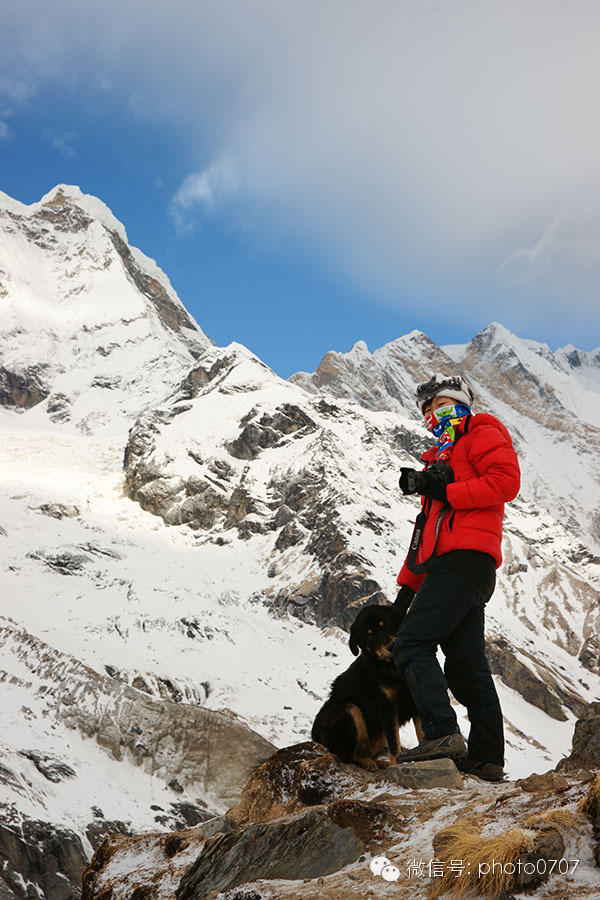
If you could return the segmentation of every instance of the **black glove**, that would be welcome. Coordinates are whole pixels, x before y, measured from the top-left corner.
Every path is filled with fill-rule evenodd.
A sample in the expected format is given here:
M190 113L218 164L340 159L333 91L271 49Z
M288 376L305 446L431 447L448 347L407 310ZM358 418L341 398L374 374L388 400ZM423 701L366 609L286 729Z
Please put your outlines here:
M401 615L405 615L415 595L415 591L407 585L402 585L399 590L393 605L393 609Z
M417 493L446 503L447 497L446 490L448 484L454 482L454 474L452 468L444 462L438 462L433 464L428 468L422 471L418 471L411 468L401 468L401 475L399 481L400 488L404 494L412 494Z

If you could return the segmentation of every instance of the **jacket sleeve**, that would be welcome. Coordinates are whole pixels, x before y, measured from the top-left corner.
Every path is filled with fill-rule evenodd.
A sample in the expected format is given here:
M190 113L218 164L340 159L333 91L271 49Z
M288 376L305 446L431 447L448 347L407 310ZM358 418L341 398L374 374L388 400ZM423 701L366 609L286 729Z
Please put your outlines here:
M425 577L426 573L416 574L410 571L407 566L405 561L397 577L397 584L400 586L407 585L416 592L418 591Z
M477 437L467 451L468 458L478 475L467 479L451 483L447 488L447 500L454 509L482 508L499 505L515 498L520 488L520 470L517 456L507 431L492 424L485 424L478 429Z

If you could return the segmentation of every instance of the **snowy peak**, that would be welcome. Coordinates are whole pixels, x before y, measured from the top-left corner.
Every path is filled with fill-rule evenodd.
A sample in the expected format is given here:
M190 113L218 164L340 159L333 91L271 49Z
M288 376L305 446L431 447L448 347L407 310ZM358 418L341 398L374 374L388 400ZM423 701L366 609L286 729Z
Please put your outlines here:
M168 279L155 262L128 244L126 230L101 200L81 192L78 187L59 185L37 202L27 206L4 195L0 195L0 277L2 352L0 363L0 404L10 409L27 410L40 425L47 417L57 423L72 423L85 430L106 427L122 429L146 406L148 399L163 396L212 344L184 308Z
M423 380L423 366L432 371L449 370L454 364L449 356L421 331L415 330L370 353L365 341L357 341L348 353L330 351L325 355L317 370L311 374L303 372L296 373L289 380L313 393L325 391L338 398L354 399L367 408L374 410L401 409L412 417L416 417L416 409L413 399L415 385Z

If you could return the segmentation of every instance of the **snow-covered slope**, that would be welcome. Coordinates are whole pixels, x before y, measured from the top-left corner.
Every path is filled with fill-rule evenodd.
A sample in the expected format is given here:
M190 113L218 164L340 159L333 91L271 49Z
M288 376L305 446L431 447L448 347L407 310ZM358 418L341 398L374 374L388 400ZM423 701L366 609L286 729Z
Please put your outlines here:
M1 331L0 588L4 600L0 631L0 688L5 715L1 739L0 823L15 831L35 819L71 830L87 855L99 835L117 827L168 829L226 806L248 767L275 746L304 740L334 677L352 662L345 631L362 604L390 601L418 505L397 490L398 468L416 463L428 440L410 398L423 370L444 370L460 353L487 408L496 408L513 430L526 466L542 455L537 478L561 471L537 442L546 428L506 390L493 393L486 366L475 374L475 360L491 357L490 372L505 365L493 348L440 348L416 331L371 354L362 341L348 354L328 354L319 373L284 381L239 343L218 349L193 323L156 265L127 245L124 230L101 202L63 185L29 208L2 197L0 252ZM489 654L506 716L508 769L513 778L555 763L569 747L574 719L600 691L597 590L600 570L580 517L572 528L552 508L566 502L562 493L542 504L531 486L507 510L504 565L488 615ZM573 384L594 392L595 357L567 347L558 360L555 390L562 404ZM569 431L561 433L565 453L574 454L588 479L589 511L596 486L588 459ZM531 366L551 365L527 343ZM416 742L411 725L402 732L405 745ZM231 740L241 749L239 760L228 752ZM462 727L469 730L463 708L457 707Z

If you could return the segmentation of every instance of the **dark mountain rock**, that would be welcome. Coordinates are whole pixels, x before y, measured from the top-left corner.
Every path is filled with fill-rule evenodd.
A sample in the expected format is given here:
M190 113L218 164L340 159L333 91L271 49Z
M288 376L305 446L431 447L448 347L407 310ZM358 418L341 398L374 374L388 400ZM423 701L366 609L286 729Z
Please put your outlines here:
M60 519L79 516L80 512L78 506L59 503L45 503L35 508L41 513L53 518Z
M110 238L129 275L141 293L149 299L155 308L162 323L172 331L179 332L183 327L192 331L197 331L197 326L182 306L176 304L159 281L144 272L136 263L129 247L120 237L116 231L109 231Z
M505 684L517 691L526 700L552 717L560 721L566 721L567 717L562 708L561 702L543 681L526 665L518 659L506 640L502 638L497 638L486 641L486 653L492 673L499 675Z
M21 755L27 758L33 762L36 768L45 778L54 783L58 783L68 778L74 777L76 773L71 767L62 761L50 755L38 750L29 750L25 751L21 751Z
M49 395L50 391L43 381L42 370L38 367L27 367L23 372L13 372L0 365L0 405L11 408L22 409L28 409L40 403Z
M42 896L47 900L73 900L80 897L82 874L88 861L80 838L73 832L50 823L22 817L20 823L9 826L0 821L0 857L4 864L0 876L14 897L23 898Z

